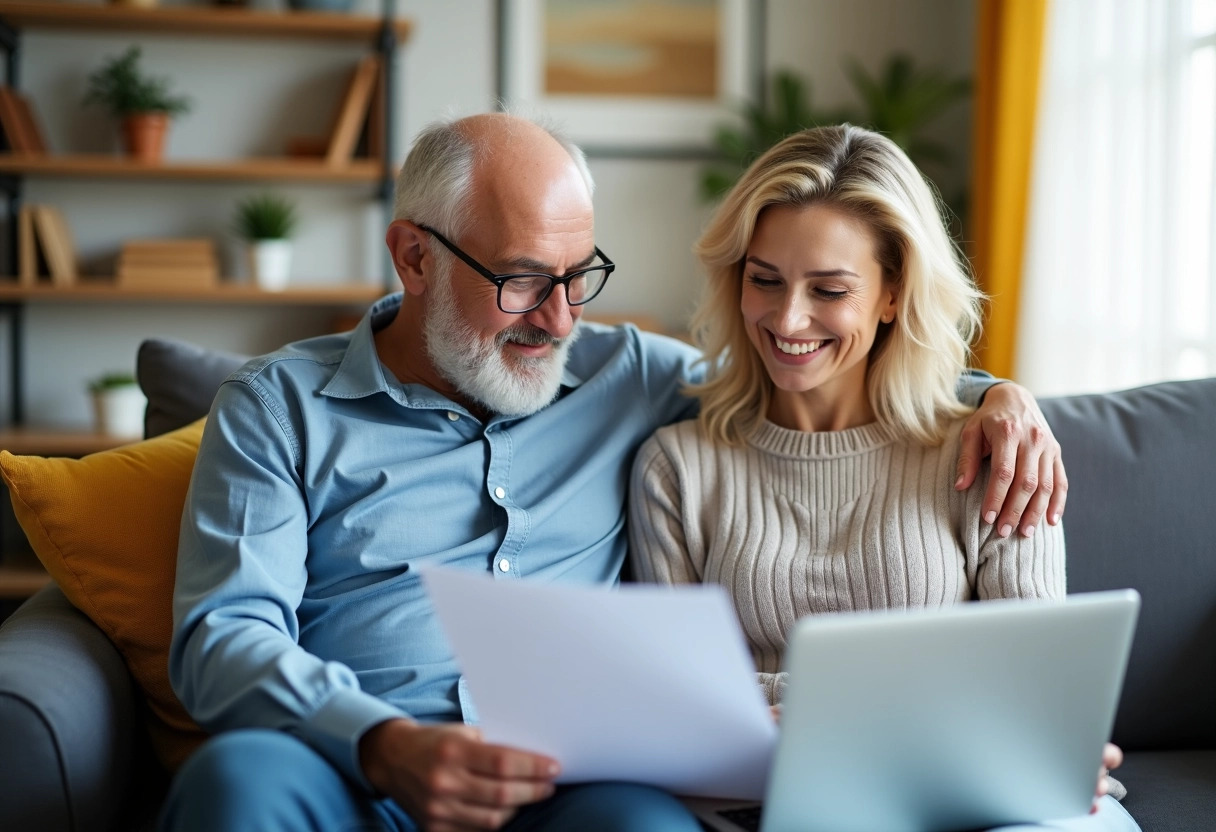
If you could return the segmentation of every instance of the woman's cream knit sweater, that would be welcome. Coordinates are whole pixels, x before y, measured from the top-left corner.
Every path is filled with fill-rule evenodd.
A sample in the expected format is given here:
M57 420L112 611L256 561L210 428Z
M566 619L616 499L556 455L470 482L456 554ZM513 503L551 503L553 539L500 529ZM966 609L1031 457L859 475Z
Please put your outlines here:
M987 465L969 491L954 490L962 421L952 424L941 447L930 447L895 439L877 424L835 432L800 432L765 422L743 447L728 447L705 439L694 420L660 429L639 451L632 474L629 523L631 554L637 579L669 583L714 582L725 587L732 599L770 704L781 700L785 681L780 671L787 635L800 617L844 610L937 607L969 600L1005 597L1063 597L1065 590L1063 527L1042 524L1029 539L1016 532L1004 540L980 517Z

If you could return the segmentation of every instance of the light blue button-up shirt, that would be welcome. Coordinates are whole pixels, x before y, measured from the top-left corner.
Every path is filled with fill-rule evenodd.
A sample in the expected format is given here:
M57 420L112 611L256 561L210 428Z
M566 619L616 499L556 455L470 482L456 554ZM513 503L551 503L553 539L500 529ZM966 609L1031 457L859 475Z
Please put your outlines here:
M471 703L417 573L419 565L451 565L490 573L500 580L526 579L612 585L625 557L626 484L634 451L657 427L695 414L695 403L679 392L684 380L696 377L696 351L679 341L626 328L583 323L555 403L528 417L480 420L462 406L421 385L397 383L377 357L372 333L394 317L402 299L397 295L379 301L353 332L306 340L245 364L219 390L202 439L182 521L170 667L173 688L199 724L210 731L247 727L280 728L301 737L360 783L357 742L365 731L386 718L408 716L424 722L472 719Z

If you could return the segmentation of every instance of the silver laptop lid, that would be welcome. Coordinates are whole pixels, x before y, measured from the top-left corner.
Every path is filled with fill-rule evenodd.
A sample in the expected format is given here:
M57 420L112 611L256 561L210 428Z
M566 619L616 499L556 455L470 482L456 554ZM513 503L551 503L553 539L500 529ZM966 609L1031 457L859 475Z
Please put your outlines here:
M791 680L784 701L780 740L764 809L763 832L942 832L1083 815L1090 807L1104 742L1109 738L1139 606L1139 595L1132 590L1071 595L1064 601L999 600L933 610L849 613L803 619L792 634L786 660Z

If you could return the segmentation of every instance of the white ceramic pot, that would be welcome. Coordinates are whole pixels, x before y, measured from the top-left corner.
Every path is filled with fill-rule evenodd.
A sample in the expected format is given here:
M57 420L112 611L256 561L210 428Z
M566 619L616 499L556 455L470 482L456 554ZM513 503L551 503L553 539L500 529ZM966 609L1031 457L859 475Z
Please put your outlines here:
M282 239L253 241L249 244L248 251L250 277L259 288L270 291L281 291L286 289L289 281L292 255L292 241Z
M146 398L137 385L129 385L92 392L96 426L99 433L111 436L133 438L139 438L143 435L144 425L144 418L147 402Z

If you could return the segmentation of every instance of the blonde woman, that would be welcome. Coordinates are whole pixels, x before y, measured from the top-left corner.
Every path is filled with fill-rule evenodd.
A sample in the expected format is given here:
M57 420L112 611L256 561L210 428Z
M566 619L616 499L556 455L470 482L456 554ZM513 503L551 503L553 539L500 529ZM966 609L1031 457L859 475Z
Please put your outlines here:
M931 607L998 597L1062 597L1065 593L1064 539L1058 523L1004 535L981 516L982 488L959 491L951 486L966 409L956 398L955 387L979 328L981 297L944 227L933 192L899 147L878 134L848 125L807 130L785 139L753 164L725 199L695 248L708 274L708 288L693 324L709 369L705 382L691 389L701 402L700 418L662 428L640 449L632 474L630 520L631 554L638 579L671 583L716 582L730 592L770 705L780 703L785 683L781 667L787 635L800 617L844 610ZM1107 796L1102 811L1080 822L1096 829L1137 829L1133 820ZM1110 747L1107 764L1117 764L1117 749Z

